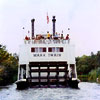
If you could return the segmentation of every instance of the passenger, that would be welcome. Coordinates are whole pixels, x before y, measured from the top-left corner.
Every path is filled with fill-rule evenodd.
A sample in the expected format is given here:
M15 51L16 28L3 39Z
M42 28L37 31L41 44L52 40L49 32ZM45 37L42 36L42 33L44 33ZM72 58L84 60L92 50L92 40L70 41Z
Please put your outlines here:
M34 40L38 40L38 35L36 35L36 39Z
M61 39L64 39L64 37L62 33L61 35Z
M44 39L44 37L45 36L41 35L41 39Z
M66 39L67 40L69 40L69 34L67 34Z
M39 40L42 39L42 35L40 33L39 37Z
M57 31L54 37L54 39L58 39L59 37L59 35L57 33Z
M28 37L28 40L30 40L30 37Z
M30 40L30 36L29 38L26 34L25 40Z
M48 30L47 34L47 38L50 39L50 34Z
M59 37L56 31L55 37L59 38L57 37Z
M34 38L36 37L32 37L32 40L36 39Z
M50 35L50 39L52 39L52 35Z

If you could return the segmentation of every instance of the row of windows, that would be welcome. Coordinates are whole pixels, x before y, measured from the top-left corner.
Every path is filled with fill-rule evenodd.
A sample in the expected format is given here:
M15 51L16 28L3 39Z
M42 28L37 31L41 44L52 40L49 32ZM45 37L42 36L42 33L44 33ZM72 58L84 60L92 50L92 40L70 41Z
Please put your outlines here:
M31 52L46 52L47 51L45 47L33 47L32 49L31 47ZM49 47L48 50L48 52L63 52L63 47Z
M31 48L31 52L46 52L46 48L42 47L38 48L39 47L33 47L35 48Z

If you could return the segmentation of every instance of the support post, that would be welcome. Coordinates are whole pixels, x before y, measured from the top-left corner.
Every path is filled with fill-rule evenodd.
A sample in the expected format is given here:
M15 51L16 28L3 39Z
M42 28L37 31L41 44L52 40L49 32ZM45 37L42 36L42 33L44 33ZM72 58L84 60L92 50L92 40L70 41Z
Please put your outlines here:
M50 87L50 80L49 75L50 77L49 65L48 67L48 76L47 74L48 82L48 87Z
M39 68L39 88L41 83L40 79L41 75L40 77L40 65Z
M18 80L20 80L20 72L21 74L20 70L20 66L18 66Z
M29 76L29 66L30 65L26 64L26 80Z
M59 87L59 76L58 78L59 74L59 66L56 66L57 72L56 71L57 83L57 87Z

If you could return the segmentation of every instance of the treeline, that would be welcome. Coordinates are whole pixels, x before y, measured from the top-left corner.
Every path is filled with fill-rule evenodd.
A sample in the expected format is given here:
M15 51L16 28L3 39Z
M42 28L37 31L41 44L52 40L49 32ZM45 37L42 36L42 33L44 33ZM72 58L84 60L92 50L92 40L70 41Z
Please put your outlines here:
M77 57L76 60L76 64L77 68L78 78L83 81L91 81L96 82L97 80L100 84L100 51L98 51L95 55L92 51L90 56L83 55L82 57Z
M13 54L8 53L6 49L6 46L4 46L0 44L0 85L5 85L15 82L17 78L17 74L18 62L18 57L16 53L12 55Z
M97 80L100 84L100 51L98 51L95 55L92 51L90 56L83 55L82 57L76 57L76 62L78 77L81 81L91 81L96 82ZM5 85L15 82L17 79L18 59L18 55L16 53L12 55L13 54L8 53L6 49L6 46L4 46L0 44L0 85Z

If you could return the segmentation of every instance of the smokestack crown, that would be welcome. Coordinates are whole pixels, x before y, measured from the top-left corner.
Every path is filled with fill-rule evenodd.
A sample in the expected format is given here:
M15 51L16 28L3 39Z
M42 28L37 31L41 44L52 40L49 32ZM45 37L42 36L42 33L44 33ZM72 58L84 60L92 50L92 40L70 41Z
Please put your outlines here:
M55 22L56 20L54 15L52 21Z
M32 19L31 22L34 22L35 20L36 19Z

